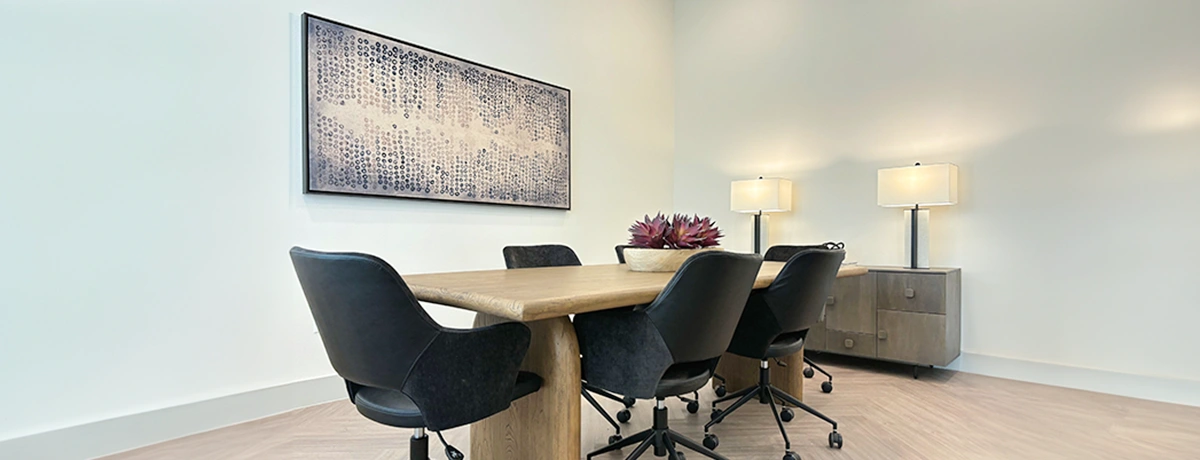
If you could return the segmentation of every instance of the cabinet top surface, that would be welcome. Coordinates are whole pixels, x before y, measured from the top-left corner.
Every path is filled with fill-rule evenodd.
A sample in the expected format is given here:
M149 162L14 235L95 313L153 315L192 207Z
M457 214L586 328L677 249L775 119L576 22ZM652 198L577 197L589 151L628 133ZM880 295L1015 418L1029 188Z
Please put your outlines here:
M960 271L960 268L941 267L936 267L924 269L915 269L899 266L872 266L864 265L865 268L872 272L892 272L899 273L922 274L948 274L954 272Z

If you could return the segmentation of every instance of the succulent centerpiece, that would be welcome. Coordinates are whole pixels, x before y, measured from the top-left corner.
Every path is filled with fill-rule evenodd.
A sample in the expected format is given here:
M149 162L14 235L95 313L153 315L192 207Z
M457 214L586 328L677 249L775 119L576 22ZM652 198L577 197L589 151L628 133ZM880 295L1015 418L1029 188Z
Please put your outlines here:
M674 272L692 255L701 251L722 250L717 246L723 235L712 219L695 215L676 214L669 218L659 212L653 219L646 215L642 221L635 221L629 230L631 237L629 243L632 247L624 249L624 257L631 270L645 272Z

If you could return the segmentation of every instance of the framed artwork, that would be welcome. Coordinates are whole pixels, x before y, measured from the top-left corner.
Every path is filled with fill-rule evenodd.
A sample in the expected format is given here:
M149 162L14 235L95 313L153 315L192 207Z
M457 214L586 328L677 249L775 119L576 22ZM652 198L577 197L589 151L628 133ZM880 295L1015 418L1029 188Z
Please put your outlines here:
M306 13L303 17L305 192L424 199L570 209L570 93L568 89L434 51L423 47Z

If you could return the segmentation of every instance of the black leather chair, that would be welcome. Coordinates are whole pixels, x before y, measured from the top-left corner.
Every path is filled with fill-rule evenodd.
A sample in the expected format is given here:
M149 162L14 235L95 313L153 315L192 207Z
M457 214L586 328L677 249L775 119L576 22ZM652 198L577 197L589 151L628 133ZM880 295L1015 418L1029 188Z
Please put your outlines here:
M582 264L575 252L568 246L556 244L548 244L544 245L524 246L506 246L502 250L507 269L567 266L581 266Z
M619 265L620 264L625 264L626 262L624 254L625 249L632 248L636 246L630 245L615 245L615 250Z
M785 442L784 460L799 460L799 456L790 450L790 442L783 424L783 419L792 420L791 410L785 407L783 417L775 404L776 399L800 408L832 424L833 429L828 438L830 447L841 448L843 442L841 434L837 432L837 422L770 384L769 359L790 355L801 350L808 330L820 320L826 300L845 256L843 249L812 249L800 250L788 260L772 284L751 294L728 348L729 353L760 360L760 378L758 384L713 401L712 420L704 426L706 432L752 399L765 400L770 406ZM733 399L737 400L724 411L717 409L717 404ZM716 442L710 443L706 435L705 446L716 447Z
M801 251L809 249L844 249L845 245L841 242L828 242L818 245L776 245L769 248L764 255L764 261L786 262L793 256ZM821 390L825 393L833 392L832 375L826 371L806 356L802 356L803 361L806 365L803 374L805 378L812 378L815 374L814 369L826 376L827 380L821 383ZM713 378L721 383L714 391L719 398L727 395L724 377L715 374ZM784 411L785 421L790 421L789 411Z
M324 253L296 247L289 252L333 369L345 380L350 399L364 417L387 426L414 429L409 459L420 460L428 459L428 439L424 430L436 431L450 459L462 459L464 454L447 444L439 431L479 421L508 408L513 401L539 390L542 380L538 375L518 370L530 344L530 331L524 324L513 322L466 330L445 328L435 323L425 312L399 275L385 261L370 255L354 253Z
M653 446L655 456L670 455L670 460L681 460L684 456L676 447L676 443L714 459L725 458L668 427L664 398L695 392L706 385L728 345L761 265L761 258L755 255L720 252L705 252L690 257L677 272L662 293L649 305L626 309L607 310L576 315L574 322L583 358L583 377L594 386L625 395L656 400L652 428L589 453L587 458L633 445L638 446L626 459L636 459Z
M841 242L827 242L819 245L777 245L769 248L764 256L764 261L769 261L786 262L793 256L801 251L809 249L828 249L835 250L844 249L845 245ZM821 390L825 393L831 393L833 390L832 378L833 376L811 360L807 356L803 356L803 361L807 365L803 372L804 378L811 378L815 375L814 369L824 375L827 380L821 383Z
M681 395L675 397L686 403L686 408L689 413L694 414L698 413L700 407L698 391L693 393L693 398L688 398ZM624 250L637 247L633 245L615 245L615 250L619 264L626 264ZM628 410L618 412L618 417L623 423L628 422L629 418ZM609 442L614 442L611 438Z
M508 246L502 249L507 269L514 269L565 266L581 266L582 264L574 251L569 246L554 244L529 246ZM629 409L635 405L636 400L631 397L621 397L599 388L594 387L584 380L582 384L582 395L614 428L617 433L609 438L610 443L621 439L619 424L600 406L591 393L622 403L625 407L617 413L617 418L622 424L627 422L632 418Z

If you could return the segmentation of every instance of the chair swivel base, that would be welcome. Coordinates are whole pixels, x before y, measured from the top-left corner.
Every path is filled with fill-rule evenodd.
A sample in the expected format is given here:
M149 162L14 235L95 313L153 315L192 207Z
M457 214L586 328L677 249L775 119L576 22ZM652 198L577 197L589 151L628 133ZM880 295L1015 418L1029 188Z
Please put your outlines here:
M409 458L413 460L428 460L428 445L429 439L422 429L417 429L416 432L410 440L410 453Z
M684 453L677 448L677 444L712 459L719 460L729 460L687 437L670 429L667 422L667 411L662 398L657 398L653 424L651 428L625 438L592 452L587 455L588 460L595 456L635 445L635 449L625 460L633 460L639 458L652 447L654 456L658 457L667 456L668 460L685 460Z
M413 435L410 439L410 449L409 460L429 460L428 454L429 452L429 439L424 428L416 428ZM445 448L445 452L448 459L453 460L464 460L465 456L462 452L446 443L440 432L437 432L439 439Z
M785 443L785 460L798 460L799 456L790 450L790 441L783 424L784 421L790 421L793 417L789 408L783 407L784 414L782 418L775 402L777 400L801 409L831 424L833 429L828 437L829 447L840 449L843 445L844 441L841 434L837 432L837 422L800 401L793 396L770 384L770 372L768 361L762 359L760 367L760 378L758 384L744 389L713 401L712 419L705 425L706 439L709 429L723 420L752 399L765 399L769 404ZM717 409L717 404L733 399L737 401L724 410Z

